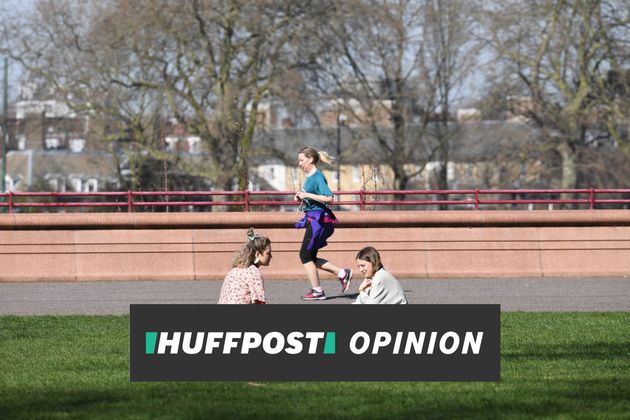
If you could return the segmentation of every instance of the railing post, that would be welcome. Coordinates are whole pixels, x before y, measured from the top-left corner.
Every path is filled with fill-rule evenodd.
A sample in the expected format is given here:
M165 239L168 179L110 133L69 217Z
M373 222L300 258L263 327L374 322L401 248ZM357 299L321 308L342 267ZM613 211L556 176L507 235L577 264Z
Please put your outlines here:
M592 210L594 209L594 189L592 188L590 188L589 195L589 209Z
M244 210L245 212L249 212L249 192L250 191L246 190L244 192Z
M10 191L8 193L8 205L9 205L8 209L8 213L12 213L13 211L13 193L14 192Z
M128 212L131 213L132 211L133 204L133 200L132 191L130 190L128 190L127 195L127 200Z
M479 210L479 189L476 189L475 192L475 210Z

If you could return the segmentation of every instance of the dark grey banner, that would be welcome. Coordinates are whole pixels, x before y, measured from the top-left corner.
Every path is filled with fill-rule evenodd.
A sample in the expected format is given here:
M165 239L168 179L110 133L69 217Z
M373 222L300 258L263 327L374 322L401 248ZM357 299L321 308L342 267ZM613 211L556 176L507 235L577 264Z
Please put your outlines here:
M500 305L130 305L130 377L132 381L230 381L234 380L285 381L500 381Z

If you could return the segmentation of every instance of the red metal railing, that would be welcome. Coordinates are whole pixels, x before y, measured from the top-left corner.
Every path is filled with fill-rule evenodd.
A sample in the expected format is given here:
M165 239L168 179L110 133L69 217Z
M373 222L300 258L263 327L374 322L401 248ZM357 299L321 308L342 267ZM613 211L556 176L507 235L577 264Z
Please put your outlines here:
M389 209L469 209L473 210L496 209L547 209L566 208L591 209L630 208L630 189L508 189L486 190L423 190L341 191L335 192L336 200L334 204L336 208L366 210ZM257 210L295 210L294 191L170 191L166 192L128 191L124 192L20 192L0 193L0 211L17 212L29 212L54 209L65 211L75 208L112 208L118 211L155 210L200 211L214 208L246 211Z

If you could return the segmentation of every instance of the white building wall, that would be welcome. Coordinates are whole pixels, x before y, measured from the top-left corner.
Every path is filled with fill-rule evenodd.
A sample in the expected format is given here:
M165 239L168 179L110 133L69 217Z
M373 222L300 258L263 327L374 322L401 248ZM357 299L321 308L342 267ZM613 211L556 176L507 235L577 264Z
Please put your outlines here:
M265 180L273 189L280 191L285 191L287 183L286 176L286 170L284 165L280 164L264 164L257 167L257 175L261 178Z

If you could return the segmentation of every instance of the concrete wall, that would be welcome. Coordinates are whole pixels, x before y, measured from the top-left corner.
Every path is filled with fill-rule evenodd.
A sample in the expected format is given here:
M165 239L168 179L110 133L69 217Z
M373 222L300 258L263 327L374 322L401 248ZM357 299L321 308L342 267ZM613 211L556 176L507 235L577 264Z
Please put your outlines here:
M381 252L386 268L400 278L550 276L626 276L630 274L630 212L620 210L564 211L453 211L339 212L340 223L328 245L319 255L343 267L355 267L355 254L364 245L373 245ZM301 213L122 213L83 214L0 214L0 281L49 281L221 279L230 270L232 254L245 243L247 229L251 226L272 239L273 256L272 265L262 270L267 279L305 278L297 253L304 231L292 228Z

